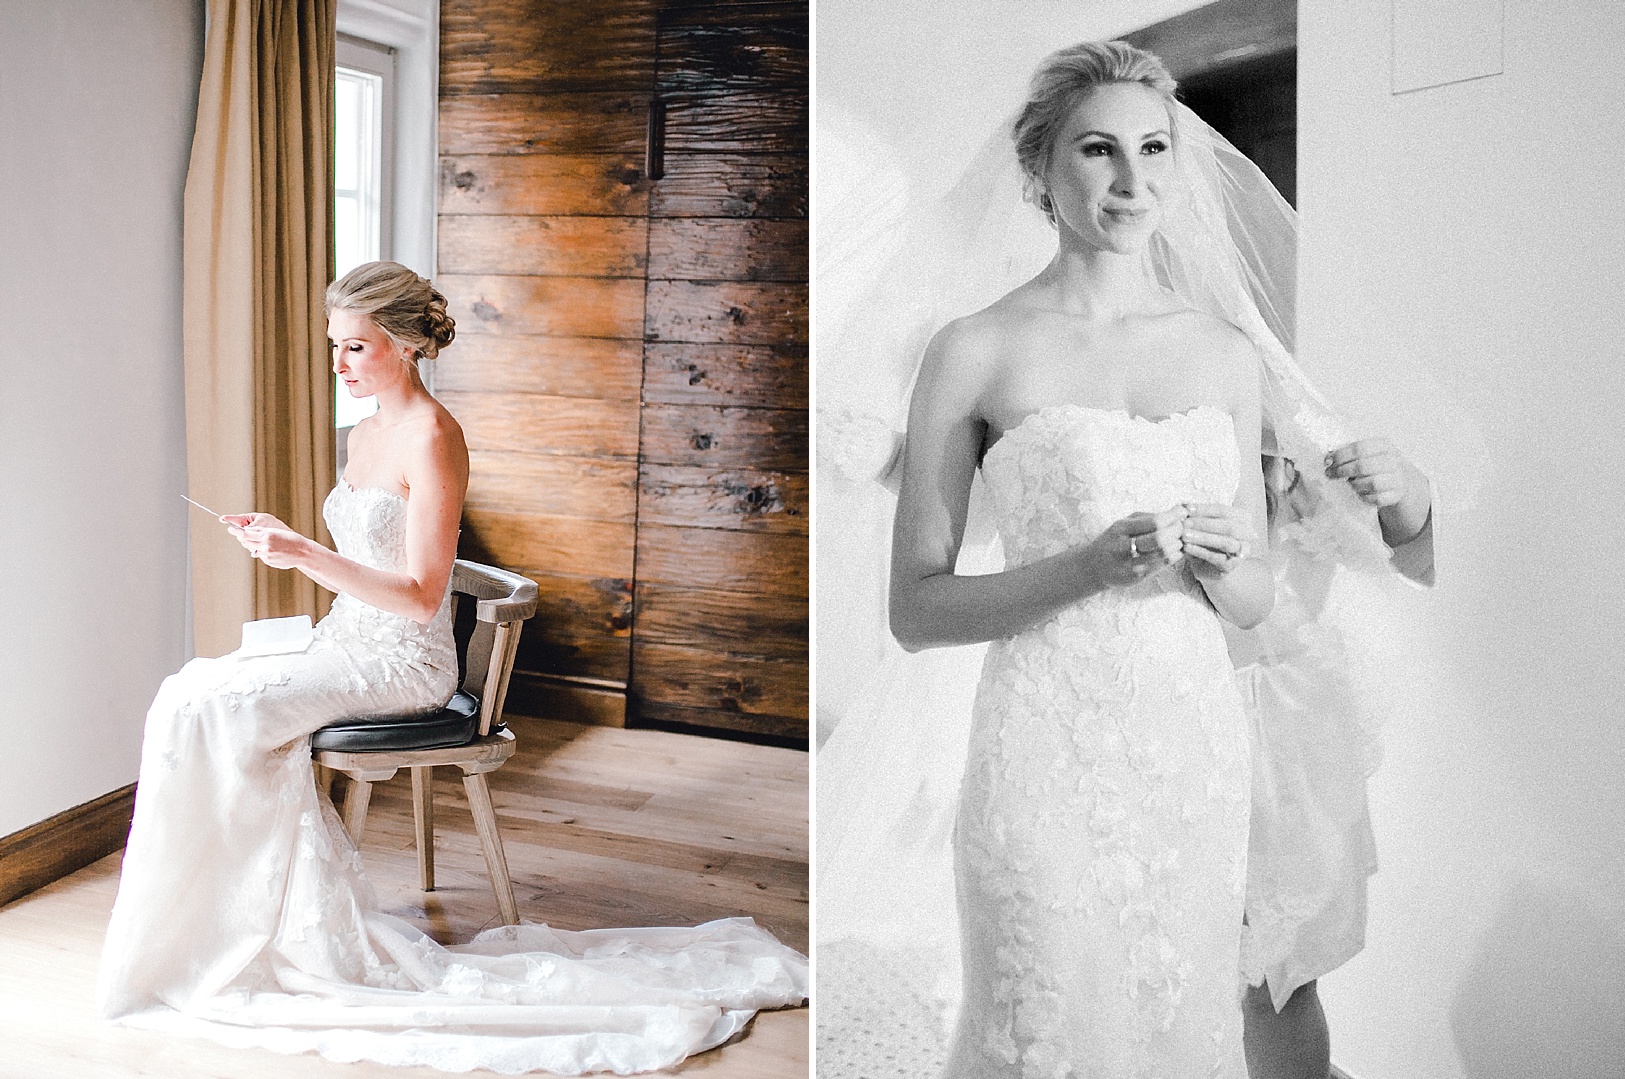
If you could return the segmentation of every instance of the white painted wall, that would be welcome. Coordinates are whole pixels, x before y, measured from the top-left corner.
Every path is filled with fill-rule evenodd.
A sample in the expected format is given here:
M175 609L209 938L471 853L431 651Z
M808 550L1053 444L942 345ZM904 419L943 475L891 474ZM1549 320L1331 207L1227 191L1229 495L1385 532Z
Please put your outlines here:
M0 0L0 290L5 312L0 333L0 738L0 833L4 835L134 781L144 715L160 681L187 659L187 551L181 335L181 208L201 64L203 0Z
M1620 644L1625 583L1625 472L1619 465L1625 404L1625 318L1619 282L1625 259L1625 66L1625 7L1608 0L1505 0L1505 73L1399 96L1391 94L1389 4L1302 4L1300 31L1300 345L1326 371L1340 372L1344 396L1402 380L1411 357L1422 357L1488 448L1470 461L1442 460L1458 493L1445 492L1439 586L1415 604L1428 623L1434 680L1415 709L1387 729L1387 758L1372 787L1381 869L1374 879L1367 951L1322 983L1338 1063L1360 1079L1491 1079L1611 1077L1625 1070L1625 685ZM1460 488L1477 484L1472 505L1461 505Z

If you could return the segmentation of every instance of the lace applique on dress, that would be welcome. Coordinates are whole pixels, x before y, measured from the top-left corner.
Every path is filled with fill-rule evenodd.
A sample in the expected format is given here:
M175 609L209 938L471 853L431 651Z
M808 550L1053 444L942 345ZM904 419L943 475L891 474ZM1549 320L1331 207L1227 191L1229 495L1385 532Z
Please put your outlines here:
M409 669L456 672L455 646L451 632L450 587L435 617L426 625L379 609L341 593L317 631L327 639L354 639L371 644L363 675L382 680L405 675ZM405 498L378 487L353 489L342 482L329 494L323 512L339 553L360 563L395 572L405 572Z
M990 648L978 694L955 839L967 988L949 1076L1156 1079L1177 1075L1243 1078L1237 974L1249 802L1247 727L1221 629L1198 584L1187 573L1170 568L1132 587L1093 596ZM1112 411L1064 406L1034 414L989 450L983 464L1009 566L1021 565L1087 543L1113 522L1135 511L1157 512L1187 501L1231 501L1240 475L1229 415L1206 407L1155 422Z

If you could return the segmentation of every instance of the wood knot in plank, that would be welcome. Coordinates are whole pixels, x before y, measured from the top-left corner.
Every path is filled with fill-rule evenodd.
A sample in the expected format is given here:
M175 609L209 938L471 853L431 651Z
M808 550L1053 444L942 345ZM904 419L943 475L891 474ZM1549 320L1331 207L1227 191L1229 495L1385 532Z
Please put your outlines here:
M618 578L596 579L592 584L608 607L608 614L605 620L609 629L618 636L623 636L630 631L633 620L633 589L631 580Z
M772 482L764 484L750 485L735 483L728 483L723 486L729 497L735 499L735 512L749 516L758 516L770 513L787 511L782 497L776 486Z

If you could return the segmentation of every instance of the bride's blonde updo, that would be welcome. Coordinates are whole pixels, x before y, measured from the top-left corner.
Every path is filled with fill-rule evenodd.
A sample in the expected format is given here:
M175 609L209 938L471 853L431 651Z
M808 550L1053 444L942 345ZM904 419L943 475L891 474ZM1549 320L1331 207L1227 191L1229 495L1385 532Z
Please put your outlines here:
M401 264L388 261L376 261L357 266L328 286L324 300L325 313L343 310L366 315L398 346L410 348L417 357L433 359L443 347L455 338L455 323L447 312L447 299L425 279Z
M1178 84L1157 56L1121 41L1083 43L1057 51L1046 58L1032 79L1027 101L1012 130L1017 156L1024 174L1028 197L1053 219L1053 207L1042 177L1059 131L1069 113L1085 95L1102 84L1140 83L1172 102Z

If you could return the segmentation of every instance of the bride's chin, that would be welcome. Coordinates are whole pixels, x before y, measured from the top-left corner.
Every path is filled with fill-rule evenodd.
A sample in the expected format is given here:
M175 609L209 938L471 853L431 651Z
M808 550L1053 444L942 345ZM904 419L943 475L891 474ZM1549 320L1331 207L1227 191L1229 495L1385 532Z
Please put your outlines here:
M1131 234L1108 234L1101 246L1104 250L1121 255L1137 255L1143 253L1147 248L1152 232L1148 231L1142 232L1137 231Z
M1088 245L1103 251L1124 255L1142 254L1156 230L1156 222L1149 221L1103 225L1093 230L1094 235L1084 240Z

